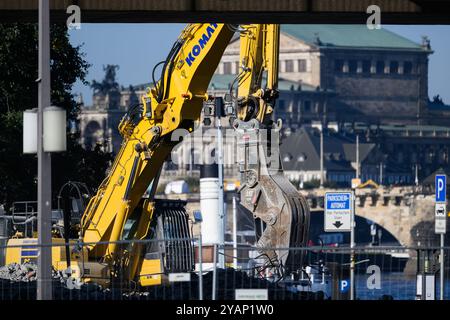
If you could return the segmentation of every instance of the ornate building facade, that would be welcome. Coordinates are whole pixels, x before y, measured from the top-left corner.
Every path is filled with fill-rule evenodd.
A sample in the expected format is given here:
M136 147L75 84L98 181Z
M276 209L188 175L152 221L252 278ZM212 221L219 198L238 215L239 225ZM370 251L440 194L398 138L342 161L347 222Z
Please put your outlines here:
M442 103L430 103L428 95L428 58L433 52L428 39L424 37L422 43L418 44L386 30L370 30L364 25L282 25L280 39L280 78L279 85L280 95L275 108L275 117L283 119L286 136L293 134L302 127L319 127L328 128L338 135L354 136L358 134L363 143L375 143L378 149L385 153L385 159L380 164L407 175L420 165L421 177L425 176L440 166L449 166L448 150L450 140L443 136L448 134L444 126L450 125L450 107ZM122 141L116 128L122 116L129 107L137 103L149 84L119 88L114 78L117 66L107 66L104 82L94 84L94 106L84 108L80 118L81 142L88 147L96 143L105 143L111 152L117 152ZM228 46L210 84L208 91L211 95L222 96L230 91L231 85L239 72L239 36L235 36ZM196 173L194 159L203 152L186 144L177 148L172 154L172 162L168 161L167 168L179 175ZM202 114L202 120L209 119L201 125L203 131L214 127L214 113ZM222 125L227 128L229 120L223 119ZM229 166L229 175L233 175L234 166ZM411 182L413 178L409 177L404 181ZM423 132L421 136L414 132Z

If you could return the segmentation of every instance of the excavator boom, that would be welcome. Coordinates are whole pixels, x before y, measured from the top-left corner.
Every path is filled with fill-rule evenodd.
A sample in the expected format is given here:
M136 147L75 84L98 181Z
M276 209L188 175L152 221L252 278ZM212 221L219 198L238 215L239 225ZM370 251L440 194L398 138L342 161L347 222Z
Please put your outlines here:
M83 216L81 237L84 242L93 243L103 241L115 242L120 239L126 220L136 207L151 182L156 183L155 179L169 154L178 141L172 141L171 134L175 129L184 129L188 132L194 131L194 121L199 118L203 104L207 98L207 87L224 51L234 32L227 24L192 24L187 26L175 43L162 68L161 80L143 97L143 107L132 110L122 119L119 129L124 139L121 148L107 177L98 190L96 196L92 198ZM89 248L91 257L113 259L117 246L113 242L109 246L92 244ZM145 220L148 224L151 217Z
M168 205L169 212L165 217L158 214L154 195L163 163L179 140L173 138L182 136L178 130L188 134L195 129L195 123L199 120L204 102L213 99L206 94L209 83L227 46L235 32L239 32L241 44L240 57L240 72L237 77L238 89L237 97L233 97L233 86L231 90L232 104L236 104L232 116L238 141L239 169L241 176L241 203L256 218L259 250L274 267L300 268L302 255L292 253L285 248L305 245L309 223L309 211L305 200L289 182L283 173L279 153L279 130L282 124L273 122L273 112L278 94L278 71L279 25L269 24L233 25L209 23L188 25L174 44L162 66L160 77L142 98L142 103L130 109L118 125L123 139L121 147L106 177L99 187L95 196L90 199L79 225L79 241L84 244L80 249L69 250L76 240L68 240L68 233L64 234L67 249L53 256L53 264L59 269L79 264L83 279L91 277L93 269L107 282L122 270L128 269L128 279L138 280L141 285L152 285L161 283L161 252L144 251L136 243L125 248L116 242L123 239L146 239L151 235L172 238L189 233L186 213L174 204ZM180 258L181 265L171 250L166 257L172 271L181 266L191 266L193 259L189 245L183 245L184 258ZM147 199L142 198L148 189L151 193ZM155 221L160 221L160 227L153 227ZM169 234L164 233L169 229L173 231ZM54 242L61 242L61 237ZM28 239L21 239L25 244Z
M286 250L266 248L283 248L304 246L308 235L309 211L306 202L283 174L279 153L279 131L282 124L274 124L273 112L278 94L279 24L253 24L240 27L221 24L193 24L186 27L174 45L162 67L161 79L143 98L142 109L134 109L125 116L119 127L124 139L121 149L109 174L86 210L82 223L82 238L84 242L110 241L109 245L93 245L89 247L90 256L113 261L118 247L114 242L121 238L125 223L140 201L150 182L157 183L157 176L165 160L178 141L172 141L171 134L177 129L194 130L194 123L200 116L203 103L208 100L207 87L226 47L236 30L241 36L240 63L241 70L237 77L238 87L237 108L233 125L236 131L238 140L239 167L241 175L241 202L259 222L258 243L262 253L275 266L299 267L301 255ZM137 237L145 237L152 217L152 210L143 211L147 216L140 219Z

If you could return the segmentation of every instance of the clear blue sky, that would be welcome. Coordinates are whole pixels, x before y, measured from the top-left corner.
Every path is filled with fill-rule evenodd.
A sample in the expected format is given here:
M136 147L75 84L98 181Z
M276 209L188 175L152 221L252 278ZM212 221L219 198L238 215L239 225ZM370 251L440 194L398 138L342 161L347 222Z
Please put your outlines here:
M95 80L99 81L104 77L103 66L109 64L116 64L120 66L117 74L118 82L125 86L150 82L152 68L158 62L164 59L185 24L82 24L82 28L78 30L70 30L70 39L73 45L83 44L82 50L86 55L86 60L92 65L87 76L88 81ZM439 93L446 103L450 105L450 26L431 25L425 26L390 26L382 26L416 42L420 43L422 34L430 37L432 49L436 52L430 56L429 75L429 94L430 98ZM92 92L90 88L78 83L74 86L73 93L82 93L86 105L90 105L92 101Z

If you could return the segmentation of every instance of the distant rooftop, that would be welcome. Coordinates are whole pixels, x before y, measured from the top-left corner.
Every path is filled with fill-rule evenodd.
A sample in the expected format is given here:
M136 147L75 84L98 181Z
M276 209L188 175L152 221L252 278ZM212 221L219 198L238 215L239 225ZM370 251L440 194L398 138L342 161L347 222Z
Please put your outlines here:
M311 128L302 128L302 129L287 136L282 142L280 147L281 157L283 164L283 168L288 171L316 171L320 169L320 137L317 131ZM354 171L350 162L355 161L355 157L352 153L356 154L355 145L353 140L346 137L334 135L324 135L324 165L327 171ZM360 143L360 158L362 162L367 158L375 146L374 144Z
M439 103L432 101L431 100L428 104L428 109L432 111L443 111L450 112L450 105L445 104L443 103Z
M374 49L378 48L387 49L400 49L418 51L427 51L421 45L383 28L373 30L369 30L366 25L362 24L358 25L327 25L329 24L299 25L288 24L281 26L281 32L310 44L322 47L359 48ZM321 40L318 45L317 39Z
M214 74L209 85L208 90L213 90L211 89L220 90L228 90L236 77L236 75L232 74ZM278 89L285 91L293 90L312 91L316 91L316 87L303 83L287 80L279 77Z
M399 125L393 124L371 125L356 122L355 124L349 123L344 123L344 127L349 128L353 127L358 130L366 130L368 129L375 130L379 129L383 131L387 131L410 132L421 132L419 131L428 132L446 132L444 133L450 132L450 128L445 126L429 125L418 125L414 124L410 125L397 124Z
M236 75L232 74L214 74L208 87L208 90L228 90L236 77ZM306 84L279 78L278 86L279 90L287 91L292 90L313 91L317 91L316 87ZM154 85L151 83L145 83L143 84L133 85L134 91L141 91ZM124 87L123 90L128 90L128 87ZM331 92L330 90L327 91Z

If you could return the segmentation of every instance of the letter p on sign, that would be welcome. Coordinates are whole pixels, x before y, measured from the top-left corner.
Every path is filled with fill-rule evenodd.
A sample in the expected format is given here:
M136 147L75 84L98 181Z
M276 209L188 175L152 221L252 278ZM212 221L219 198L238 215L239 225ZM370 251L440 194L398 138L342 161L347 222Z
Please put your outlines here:
M349 281L345 280L341 280L340 285L340 291L342 292L346 292L348 290L349 286Z
M438 202L446 202L446 175L436 175L435 180L435 201Z

